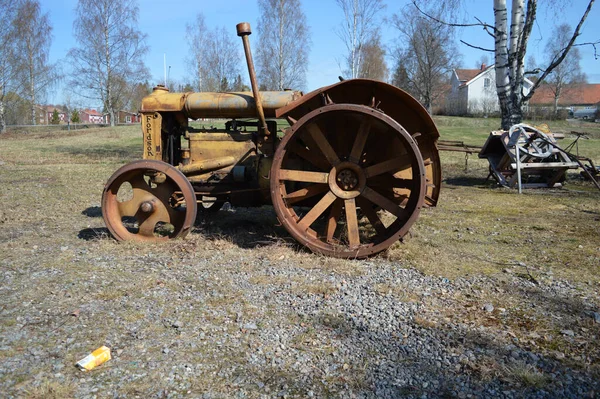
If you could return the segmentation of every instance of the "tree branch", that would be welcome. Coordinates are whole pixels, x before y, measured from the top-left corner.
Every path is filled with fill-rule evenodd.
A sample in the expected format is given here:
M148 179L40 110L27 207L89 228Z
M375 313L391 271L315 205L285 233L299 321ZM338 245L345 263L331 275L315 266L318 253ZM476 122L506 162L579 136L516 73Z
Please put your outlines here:
M460 40L460 42L468 46L469 47L480 50L488 52L492 52L492 53L496 50L490 49L489 49L473 45L464 41L465 40Z
M461 24L448 22L435 17L429 14L424 11L417 5L416 0L413 0L412 2L419 12L430 19L434 20L434 21L444 25L455 27L474 27L479 26L483 27L486 32L494 37L496 37L487 30L490 29L495 32L496 28L493 26L483 22L476 18L479 23L465 24Z
M523 96L523 101L528 101L533 95L535 91L539 86L544 79L562 62L575 42L580 33L581 28L587 17L592 7L595 0L590 0L587 7L576 28L570 40L565 49L561 52L559 56L554 58L554 60L546 69L543 73L541 77L536 81L530 90L528 94ZM595 43L594 45L593 45L596 50Z

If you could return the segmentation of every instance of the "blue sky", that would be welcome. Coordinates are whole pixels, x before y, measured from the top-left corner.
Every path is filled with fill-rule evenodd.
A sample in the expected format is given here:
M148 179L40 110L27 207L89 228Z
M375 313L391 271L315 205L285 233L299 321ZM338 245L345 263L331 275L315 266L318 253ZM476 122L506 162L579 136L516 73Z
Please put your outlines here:
M194 20L197 13L203 12L209 27L222 26L230 30L233 38L239 41L239 53L242 76L248 76L243 57L241 39L236 37L235 24L249 21L255 33L258 19L258 8L255 0L140 0L139 29L148 35L148 44L150 48L145 61L151 73L151 83L161 83L163 78L163 58L166 53L167 65L171 65L170 76L180 82L192 81L185 60L188 49L184 26ZM342 14L334 0L302 0L312 39L312 48L309 59L306 89L311 90L334 83L341 74L339 63L345 51L344 45L334 31L342 19ZM72 30L76 0L41 0L42 10L49 13L53 29L53 39L50 56L52 62L64 60L69 49L75 45ZM544 59L544 47L553 27L565 22L575 26L588 3L583 0L576 0L559 10L546 10L540 5L538 13L538 21L531 35L528 55L533 55L539 63ZM493 24L492 0L466 0L465 18L477 17ZM595 61L592 48L588 46L581 49L583 57L581 65L590 83L600 83L600 59ZM600 39L600 5L597 4L588 17L580 41L595 41ZM493 40L479 28L465 28L458 31L457 37L480 47L493 47ZM463 67L473 68L484 52L459 44L458 48L463 57ZM384 21L381 25L383 43L391 46L398 36L393 26ZM400 11L409 2L404 0L384 0L387 6L382 16L389 16ZM48 96L48 103L61 103L66 84L60 84ZM256 34L249 37L254 51L257 45ZM391 69L392 63L391 58L387 63ZM88 107L96 104L80 104ZM488 53L488 58L492 61L492 55ZM65 62L65 72L69 71Z

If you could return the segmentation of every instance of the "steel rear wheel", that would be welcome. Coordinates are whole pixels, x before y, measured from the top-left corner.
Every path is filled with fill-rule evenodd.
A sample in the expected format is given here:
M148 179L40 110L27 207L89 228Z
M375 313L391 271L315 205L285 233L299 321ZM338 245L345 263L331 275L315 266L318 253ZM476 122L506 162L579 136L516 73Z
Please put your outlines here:
M105 223L112 235L118 240L157 241L183 237L187 234L193 225L196 216L197 206L195 193L189 181L180 171L165 162L154 160L141 160L125 165L115 172L108 181L103 192L102 203L102 212Z
M293 124L276 151L271 171L271 198L279 220L295 239L315 252L343 258L361 258L383 251L405 235L416 220L423 205L426 189L425 167L417 144L406 130L394 120L379 111L367 106L350 104L333 104L314 110Z

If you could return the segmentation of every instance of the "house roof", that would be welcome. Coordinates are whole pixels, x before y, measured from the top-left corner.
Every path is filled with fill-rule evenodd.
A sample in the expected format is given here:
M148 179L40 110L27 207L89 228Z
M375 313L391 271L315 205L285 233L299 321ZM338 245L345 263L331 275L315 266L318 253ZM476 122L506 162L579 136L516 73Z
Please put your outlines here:
M52 113L53 113L55 109L58 113L65 113L61 108L51 105L40 105L39 108L44 111Z
M588 105L600 103L600 84L576 84L563 88L558 104L562 106L577 105ZM547 105L554 104L554 94L552 91L550 86L543 84L538 87L529 102L530 105Z
M79 112L85 113L89 115L98 116L102 116L102 114L95 110L90 109L86 109Z
M464 86L477 77L487 71L494 68L494 65L487 66L483 63L480 68L474 69L455 69L455 72L459 81L461 82L460 86Z
M466 82L475 78L478 74L482 72L482 70L480 69L456 69L455 71L458 78L460 82Z

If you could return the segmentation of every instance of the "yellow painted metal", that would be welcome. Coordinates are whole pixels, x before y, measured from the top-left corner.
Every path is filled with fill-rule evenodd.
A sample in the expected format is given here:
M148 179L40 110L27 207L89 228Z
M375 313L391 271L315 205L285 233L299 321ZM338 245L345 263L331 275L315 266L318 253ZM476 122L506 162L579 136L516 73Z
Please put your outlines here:
M157 87L153 92L142 100L141 112L162 112L166 111L177 112L181 111L189 118L252 118L257 116L254 97L251 92L216 93L210 92L188 93L170 93L165 88ZM266 117L275 117L275 110L289 104L303 95L298 91L267 91L261 93L262 104Z
M162 118L161 114L157 112L142 112L141 122L143 135L143 159L147 159L162 160L161 132Z
M221 158L207 159L202 161L189 164L185 165L180 165L179 170L183 173L187 175L194 174L206 173L212 171L221 169L230 166L234 164L236 160L233 156L219 157Z
M194 133L189 135L190 155L189 166L182 166L185 168L194 168L193 165L222 160L229 159L228 164L213 172L207 171L199 171L192 181L199 182L206 181L210 178L212 174L216 173L225 175L231 172L233 166L245 166L250 168L254 168L254 160L256 157L256 145L248 138L249 134L207 133Z

